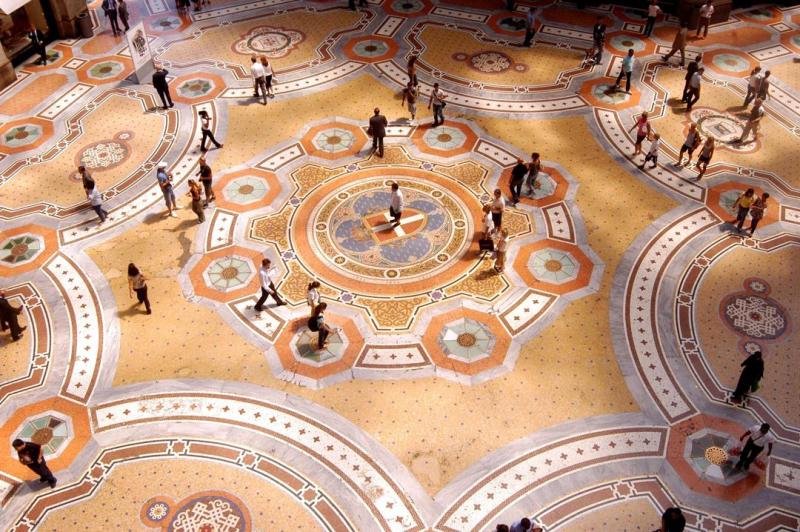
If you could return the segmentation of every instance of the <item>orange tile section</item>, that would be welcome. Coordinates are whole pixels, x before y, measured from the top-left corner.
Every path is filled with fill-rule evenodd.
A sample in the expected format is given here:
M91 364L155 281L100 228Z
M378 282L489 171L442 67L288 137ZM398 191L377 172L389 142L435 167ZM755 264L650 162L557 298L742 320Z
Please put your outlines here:
M632 47L635 42L644 41L644 49L635 52L635 57L641 57L655 53L655 44L651 39L647 39L644 35L629 31L614 31L606 34L605 51L609 52L616 55L623 56L627 54L627 48ZM610 44L612 39L619 36L624 38L619 40L615 44L624 48L618 48ZM626 36L630 38L630 42L624 39ZM638 68L642 65L634 65ZM670 43L673 41L670 39Z
M432 130L437 132L437 129L430 126L421 127L417 127L412 136L412 140L420 151L434 155L444 157L452 157L472 151L478 139L477 135L470 127L463 123L450 121L445 125L460 130L466 137L464 143L459 147L449 150L445 150L434 147L427 144L424 139L425 134ZM449 135L441 131L436 135L446 135L448 139L442 139L442 143L450 140Z
M191 270L189 274L195 294L199 296L222 302L227 302L245 296L257 293L260 285L258 273L263 256L260 252L238 246L230 246L204 255L195 267ZM247 284L239 288L225 292L214 288L206 283L203 272L216 260L234 255L241 258L250 259L254 275Z
M614 103L598 99L594 94L595 89L598 85L605 84L613 86L617 78L603 77L585 82L580 89L581 96L589 102L593 106L613 110L623 110L639 106L641 93L636 84L632 82L631 93L626 100L618 103ZM620 90L624 89L623 85Z
M447 271L419 281L405 282L396 281L391 284L371 283L367 281L358 281L349 277L330 267L316 256L318 252L305 238L294 238L293 242L295 251L301 259L302 263L307 265L313 273L342 289L349 289L361 294L375 294L384 295L390 285L394 293L406 295L428 291L443 285L461 275L475 264L475 255L467 252L457 260L453 261L452 265ZM306 197L295 214L292 225L296 229L289 232L295 235L305 235L305 228L314 221L310 217L322 199L344 184L359 179L384 176L386 172L385 167L348 173L345 177L335 179L319 187ZM411 180L423 179L452 190L454 186L452 182L433 173L407 168L392 167L392 175L407 177ZM482 215L481 206L477 199L461 196L473 220L480 220Z
M66 84L68 79L64 74L51 73L53 74L41 74L34 77L35 81L26 86L24 90L19 92L12 98L8 98L0 104L0 113L8 115L13 115L27 113L37 105L52 97L57 92L59 88Z
M194 72L196 73L182 75L169 82L173 101L177 102L193 104L212 100L221 94L226 87L224 80L220 76L207 72ZM186 82L192 80L205 80L209 81L213 84L213 88L207 93L197 97L192 97L184 96L178 89Z
M387 60L396 55L399 48L396 42L392 39L375 35L354 38L347 42L343 48L344 54L352 60L369 63L375 63ZM365 43L366 50L369 50L371 46L375 46L375 42L381 42L387 46L386 52L380 55L368 57L360 55L353 50L359 44Z
M78 78L83 82L95 85L100 85L120 81L132 73L133 69L133 64L130 58L120 56L107 56L87 62L77 72ZM124 68L115 76L101 79L90 77L89 72L94 66L100 63L108 62L109 61L115 61L123 64Z
M571 9L555 5L544 9L541 13L541 17L549 21L571 25L576 25L588 28L592 28L597 18L597 14L580 10Z
M463 307L440 315L433 317L422 339L423 344L435 364L442 368L449 369L462 374L473 376L502 364L511 342L511 337L496 318L487 314ZM448 324L466 318L476 321L488 327L496 339L490 356L470 362L466 362L449 357L442 349L439 343L439 336L443 328Z
M116 47L125 41L124 36L113 36L113 35L105 17L103 17L101 24L106 23L106 28L102 28L101 33L97 34L86 42L82 47L82 51L87 54L94 55L107 54L113 50Z
M368 139L368 137L362 129L354 125L338 122L331 122L312 127L301 139L301 143L306 153L312 156L332 160L355 155L361 151ZM330 129L341 129L350 133L354 136L355 140L350 148L333 153L318 149L313 142L314 137L321 132Z
M542 207L556 203L564 199L569 185L567 181L559 171L552 167L543 166L541 171L551 177L557 184L555 191L551 195L538 199L534 199L526 196L520 197L520 203L537 207ZM511 170L509 169L503 172L504 177L501 182L508 184L510 181L510 176ZM527 184L522 189L527 191Z
M43 238L44 242L44 249L32 260L23 264L6 266L5 263L0 264L0 277L12 277L20 274L38 269L58 250L58 246L56 233L52 230L46 227L34 224L26 225L6 230L0 231L0 244L9 238L28 233L33 233Z
M754 188L755 194L761 195L764 191L762 188L740 183L732 182L727 182L715 186L709 189L706 198L706 203L711 210L724 221L735 220L737 214L729 211L720 206L720 198L722 194L728 191L735 190L741 193L750 188ZM778 221L778 216L781 209L776 197L773 194L768 201L768 207L762 220L759 225L759 230L774 222ZM749 227L749 222L746 222L745 227Z
M54 130L52 122L36 117L28 117L8 122L0 126L0 142L3 142L0 146L0 153L11 154L25 152L39 147L53 135ZM15 147L9 146L5 144L5 138L6 133L21 125L34 125L41 128L42 133L37 140L31 143Z
M715 49L715 50L704 53L702 62L704 67L718 74L734 77L745 78L749 76L751 71L760 64L748 54L732 49ZM715 65L713 60L715 56L721 55L722 54L732 55L740 58L748 63L749 67L745 70L741 72L735 72L728 70L724 70Z
M34 403L18 409L0 429L0 471L22 479L36 478L36 474L31 471L17 460L16 453L11 444L16 435L21 429L23 423L26 419L53 411L70 418L72 430L71 438L64 449L58 457L47 461L50 468L54 472L67 468L89 440L92 434L90 426L88 409L76 403L60 397L52 397L45 400Z
M772 33L762 28L750 26L731 29L718 30L712 25L709 30L708 36L702 39L697 39L693 31L689 32L688 46L702 48L720 45L736 48L741 48L771 40ZM657 25L653 32L654 36L667 42L671 43L675 32L674 27L670 26L659 26Z
M226 174L220 179L214 182L212 186L216 197L216 206L222 208L242 213L270 205L278 195L282 188L280 182L275 174L256 168L250 168ZM256 202L244 204L244 205L231 202L226 199L223 190L231 181L244 176L252 176L262 178L267 181L269 187L264 197Z
M564 294L588 286L593 270L593 264L578 246L559 241L545 239L531 245L527 245L520 249L514 261L514 269L529 287L557 294ZM572 255L579 262L579 271L576 279L560 284L554 284L537 279L528 267L528 263L531 257L538 251L546 248L550 248L566 252Z

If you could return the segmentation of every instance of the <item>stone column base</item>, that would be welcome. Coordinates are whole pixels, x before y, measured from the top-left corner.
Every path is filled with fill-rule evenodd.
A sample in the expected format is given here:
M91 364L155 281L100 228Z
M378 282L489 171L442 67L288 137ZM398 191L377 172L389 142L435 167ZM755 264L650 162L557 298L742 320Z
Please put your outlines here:
M4 88L14 83L17 79L15 70L11 62L4 58L5 62L2 64L0 64L0 89Z

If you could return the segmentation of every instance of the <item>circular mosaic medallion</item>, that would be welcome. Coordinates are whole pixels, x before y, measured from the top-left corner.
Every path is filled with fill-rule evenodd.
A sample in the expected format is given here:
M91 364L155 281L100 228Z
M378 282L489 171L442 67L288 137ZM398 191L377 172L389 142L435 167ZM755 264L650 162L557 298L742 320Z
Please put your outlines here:
M608 83L601 83L592 87L592 95L600 101L609 104L616 105L627 102L632 96L623 91L615 88L614 84Z
M500 19L498 22L499 27L505 30L510 31L520 31L524 30L526 24L526 20L522 17L512 16L508 16Z
M166 528L167 532L194 531L207 531L244 532L250 530L250 520L249 513L242 502L227 494L220 492L211 494L205 494L191 497L179 503Z
M172 16L165 16L154 20L149 23L151 28L156 31L169 31L177 29L181 26L181 21L178 17Z
M230 256L228 257L223 257L212 262L204 272L204 275L207 279L209 285L222 292L225 292L237 289L247 284L254 275L254 270L251 260L236 256Z
M187 80L177 88L177 93L182 96L189 98L196 98L201 97L209 93L214 87L213 83L209 80L204 78L196 78Z
M712 61L714 65L723 72L740 73L749 71L751 67L749 62L743 58L737 55L729 53L714 54Z
M499 52L482 52L472 56L469 63L472 68L481 72L488 73L501 73L511 68L513 64L513 60L508 56Z
M96 79L105 79L114 77L118 75L123 71L125 67L121 62L115 61L105 61L96 64L89 69L88 72L89 77Z
M448 356L469 362L488 357L494 348L495 338L492 332L484 325L474 320L465 318L445 325L439 335L438 342L443 352Z
M259 201L265 197L269 189L268 183L264 179L250 176L247 176L234 179L225 186L222 191L225 198L232 203L243 205L251 204Z
M14 437L30 441L42 446L45 457L49 459L58 456L65 447L70 437L70 430L68 424L65 420L53 415L47 415L26 420L21 429Z
M395 11L399 13L411 14L416 13L421 11L425 8L425 4L420 0L394 0L391 4L391 8Z
M630 49L632 49L636 52L643 51L646 47L646 42L641 38L626 34L615 35L608 40L608 44L619 51L626 52Z
M267 56L271 58L283 57L289 54L305 38L304 34L295 30L263 26L252 29L233 45L234 51L240 54L250 55L254 53Z
M778 338L786 331L788 323L786 311L774 300L753 294L734 294L726 298L721 305L721 311L726 324L738 333L753 339L770 340Z
M7 239L0 244L0 261L14 265L24 263L34 259L44 250L44 243L42 239L36 235L30 234L25 234Z
M728 461L728 454L723 448L716 446L710 446L705 451L705 456L706 460L712 464L716 465L720 465Z
M3 144L11 148L15 148L31 144L38 140L43 133L42 128L37 125L31 124L24 124L13 128L4 133L3 138Z
M471 243L471 213L481 208L476 197L474 206L466 207L461 198L472 196L466 189L455 193L459 185L454 181L415 179L413 181L386 168L386 173L376 177L360 179L351 175L338 186L329 188L325 196L308 200L310 221L294 232L298 235L306 234L314 250L314 257L307 257L302 245L298 246L298 253L309 268L315 270L313 264L321 260L323 264L350 279L383 285L416 280L430 279L435 275L448 272L469 247ZM399 181L404 199L404 207L399 224L395 226L388 212L391 191L389 183ZM368 288L359 283L358 288ZM305 219L296 215L295 220Z
M457 149L463 146L466 141L466 135L460 129L447 126L438 126L440 127L427 129L423 136L423 140L427 146L435 149L444 150L450 150Z
M159 522L164 520L168 516L170 508L168 504L162 501L158 501L151 504L146 510L146 514L149 520L155 522Z
M367 58L371 58L381 56L389 52L389 45L379 40L366 40L357 43L353 48L354 53L359 56Z
M771 290L771 288L768 282L762 279L753 277L755 278L748 278L744 283L745 289L749 290L760 295L765 296L769 294Z
M755 146L755 141L739 144L734 142L740 138L744 130L744 123L732 115L705 108L695 108L690 113L690 120L696 124L699 131L703 136L709 136L713 138L718 142L723 144L725 148L737 151L751 151Z
M570 254L560 250L549 248L545 248L534 253L530 260L530 266L535 276L538 280L554 284L562 284L568 282L577 278L579 267L578 261Z
M83 165L88 169L95 171L105 171L120 165L126 161L131 155L131 149L130 145L127 141L133 138L133 132L119 132L114 139L108 140L103 140L91 144L80 149L76 158L76 166ZM76 173L74 178L79 181L81 177Z
M356 139L353 133L345 129L335 128L320 131L312 140L313 145L320 150L329 153L336 153L348 150L352 147Z

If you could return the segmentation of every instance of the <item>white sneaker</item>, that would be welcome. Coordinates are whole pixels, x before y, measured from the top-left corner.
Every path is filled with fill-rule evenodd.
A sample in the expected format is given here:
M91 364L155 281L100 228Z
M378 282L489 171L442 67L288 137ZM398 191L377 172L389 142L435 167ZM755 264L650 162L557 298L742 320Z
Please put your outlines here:
M174 212L170 212L169 215L170 217L177 218L177 216Z

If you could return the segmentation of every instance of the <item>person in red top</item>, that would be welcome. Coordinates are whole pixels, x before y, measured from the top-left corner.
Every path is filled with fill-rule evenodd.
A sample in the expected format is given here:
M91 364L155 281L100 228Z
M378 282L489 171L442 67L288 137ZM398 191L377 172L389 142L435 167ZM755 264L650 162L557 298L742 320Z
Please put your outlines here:
M652 130L648 118L648 112L643 112L638 121L630 128L629 133L636 129L637 133L633 155L634 157L640 153L642 148L642 142L647 138L649 138Z

